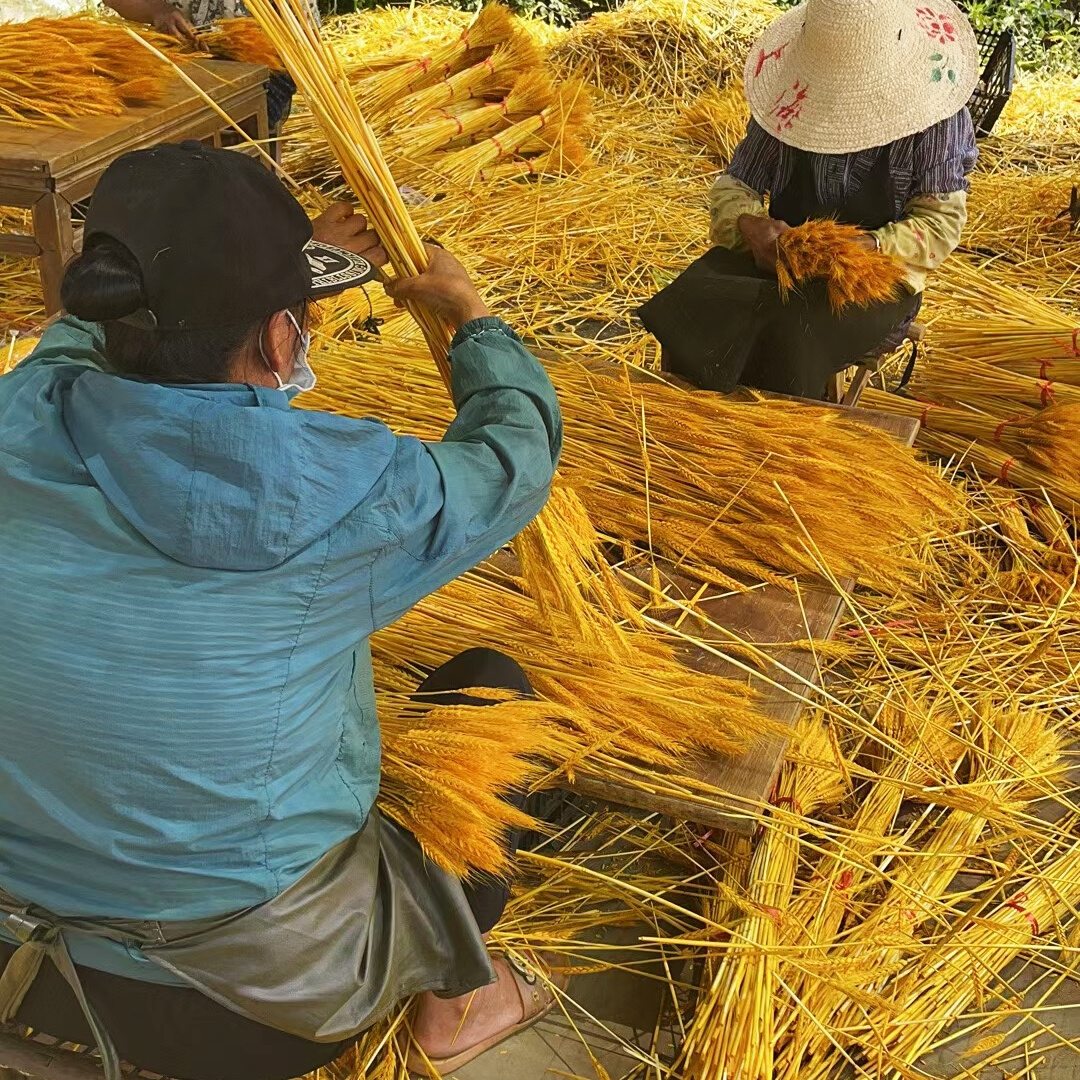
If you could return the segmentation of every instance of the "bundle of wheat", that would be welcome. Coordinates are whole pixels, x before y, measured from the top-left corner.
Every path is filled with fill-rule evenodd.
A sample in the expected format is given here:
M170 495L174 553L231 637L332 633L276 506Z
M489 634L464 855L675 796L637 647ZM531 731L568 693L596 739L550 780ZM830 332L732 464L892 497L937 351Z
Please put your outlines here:
M1030 410L1003 419L968 409L951 408L871 390L865 397L866 404L880 411L919 418L921 428L928 432L938 432L999 446L1021 461L1067 483L1073 482L1080 473L1080 403L1050 406L1034 412Z
M101 115L120 115L127 107L154 103L159 99L171 73L128 36L123 26L82 15L56 19L40 18L23 23L0 23L0 118L22 124L66 124L65 118ZM144 37L163 50L179 51L179 44L169 36L144 32Z
M469 67L486 53L507 42L513 37L517 28L514 18L507 8L498 3L489 3L481 9L477 18L452 41L442 44L429 55L377 71L354 83L354 89L365 110L371 114L385 112L401 99L433 85Z
M521 31L494 49L489 56L466 68L404 98L396 105L399 114L420 118L433 111L470 99L498 98L510 92L519 78L541 65L541 57L531 39Z
M752 912L732 926L730 944L703 993L683 1046L686 1076L697 1078L724 1076L736 1080L764 1080L772 1077L775 1002L778 992L776 950L780 940L780 920L790 901L798 864L799 832L805 817L842 800L846 789L846 768L837 756L833 733L816 717L801 723L796 731L792 754L782 773L774 800L775 809L750 863L745 902Z
M438 110L442 114L413 126L401 125L385 142L388 153L414 162L458 140L472 141L472 137L490 130L508 126L549 109L556 97L554 85L545 71L537 70L518 77L506 97L499 101L472 103L466 109Z
M910 384L911 395L932 403L967 407L987 414L1008 417L1016 413L1041 409L1054 405L1077 404L1080 400L1080 387L1048 377L1038 377L1013 372L1005 367L973 360L956 358L950 354L943 353L932 357L931 362L918 368Z
M731 401L712 394L686 392L658 382L633 382L565 360L549 367L562 404L567 434L560 469L604 534L645 546L672 558L687 572L729 588L746 588L732 573L785 583L782 574L849 574L869 583L896 584L916 570L912 545L963 516L959 501L949 486L885 433L852 422L840 411L775 401ZM421 351L415 345L395 344L386 334L376 342L343 343L317 340L315 358L323 378L303 404L363 416L375 411L393 424L428 437L439 437L452 413ZM859 500L850 500L852 456L860 459ZM862 538L857 546L849 543L853 531ZM835 515L837 504L845 503L845 515Z
M443 155L431 166L453 183L467 187L487 168L525 149L530 140L539 140L538 146L550 148L564 138L576 136L588 121L591 104L588 94L581 82L569 81L560 85L554 93L551 103L534 115L521 120L478 144Z
M811 220L800 226L786 230L777 240L777 277L781 296L785 301L794 287L813 280L825 280L829 301L834 313L853 303L862 307L897 299L899 287L906 274L906 267L899 259L873 248L867 248L859 241L865 234L858 228L828 220Z
M710 87L682 109L675 134L706 147L720 166L726 166L730 161L735 149L744 136L750 115L741 79L732 79L724 88Z
M269 70L277 72L284 71L284 64L257 23L248 18L234 18L220 20L198 35L199 43L216 58L266 66Z

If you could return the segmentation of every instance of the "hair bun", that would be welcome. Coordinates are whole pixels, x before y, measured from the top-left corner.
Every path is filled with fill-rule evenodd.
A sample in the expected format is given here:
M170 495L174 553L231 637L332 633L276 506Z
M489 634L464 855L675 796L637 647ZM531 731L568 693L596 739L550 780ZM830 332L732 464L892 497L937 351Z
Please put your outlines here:
M134 255L125 245L107 235L97 235L90 240L81 254L75 257L67 267L61 286L61 300L65 310L76 317L94 322L108 322L125 317L148 305L140 267Z

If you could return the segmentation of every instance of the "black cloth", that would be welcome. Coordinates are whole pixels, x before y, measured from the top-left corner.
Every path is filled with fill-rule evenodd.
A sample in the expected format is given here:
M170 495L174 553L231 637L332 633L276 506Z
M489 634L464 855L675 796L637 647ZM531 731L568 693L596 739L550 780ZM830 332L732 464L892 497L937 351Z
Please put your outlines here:
M830 307L825 282L812 280L797 287L785 301L781 300L775 275L759 270L750 255L715 247L638 310L639 317L663 347L667 369L701 388L729 393L739 384L773 392L821 399L829 376L900 339L920 308L921 296L906 293L898 300L862 308L852 305L835 315ZM799 151L790 182L770 199L770 215L795 227L809 220L829 217L872 231L894 220L894 181L889 172L888 147L883 147L865 180L843 205L823 205L816 195L809 155Z
M77 967L86 995L112 1038L121 1060L176 1080L290 1080L327 1065L341 1055L353 1042L316 1043L275 1030L235 1013L193 989L140 981L81 966ZM445 704L484 704L489 702L456 692L468 688L491 687L531 695L532 691L524 671L511 658L487 648L465 651L431 673L418 687L415 698ZM46 961L16 1015L17 1021L65 1041L93 1046L94 1039L70 987L52 964ZM507 884L489 877L463 882L466 897L482 933L487 933L501 916L509 895ZM0 972L12 956L14 947L0 941ZM518 837L507 838L511 852L517 849ZM516 794L510 800L524 806L523 796Z

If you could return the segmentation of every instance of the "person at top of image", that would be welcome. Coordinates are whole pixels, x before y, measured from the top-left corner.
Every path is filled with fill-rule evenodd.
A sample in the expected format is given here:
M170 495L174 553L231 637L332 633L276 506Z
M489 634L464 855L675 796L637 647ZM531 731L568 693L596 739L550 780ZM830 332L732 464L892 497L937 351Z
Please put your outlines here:
M965 16L948 0L810 0L776 18L749 52L743 84L751 115L747 133L709 193L711 250L640 309L640 318L662 344L667 369L698 387L727 392L739 386L820 399L830 376L869 355L898 346L918 312L926 281L958 245L967 217L968 179L978 156L968 103L980 75L977 41ZM808 282L783 298L776 282L777 239L790 228L825 217L860 228L860 244L893 255L905 265L902 293L896 300L832 311L823 281Z

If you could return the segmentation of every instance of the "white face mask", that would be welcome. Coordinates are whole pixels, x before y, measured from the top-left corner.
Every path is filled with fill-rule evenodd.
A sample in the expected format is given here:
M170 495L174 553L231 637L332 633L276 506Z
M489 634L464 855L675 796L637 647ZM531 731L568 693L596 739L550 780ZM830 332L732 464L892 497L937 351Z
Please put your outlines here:
M264 361L278 383L278 387L291 397L315 388L317 378L307 359L311 337L310 332L302 332L299 325L291 312L286 310L285 314L293 325L300 340L300 349L294 360L294 367L290 382L285 383L267 359L263 346L262 335L259 339L260 352Z

